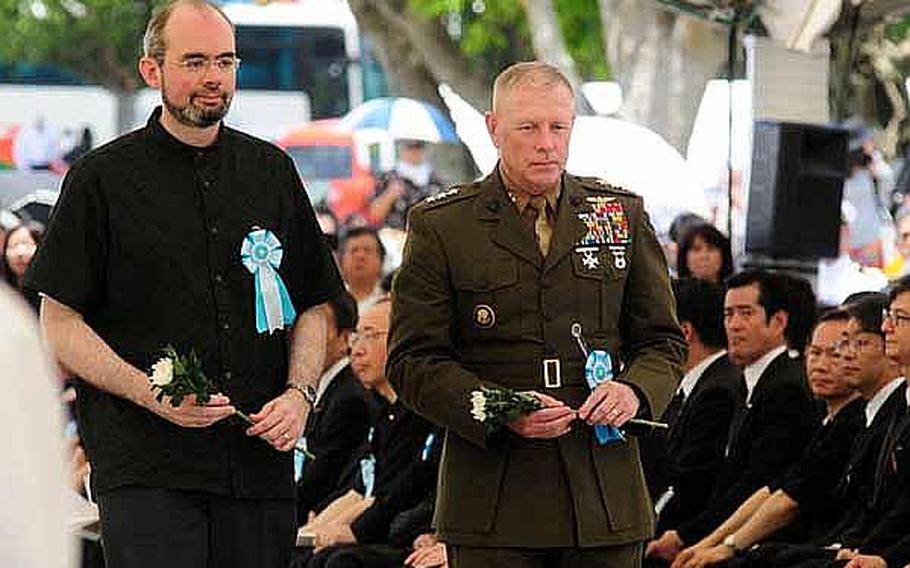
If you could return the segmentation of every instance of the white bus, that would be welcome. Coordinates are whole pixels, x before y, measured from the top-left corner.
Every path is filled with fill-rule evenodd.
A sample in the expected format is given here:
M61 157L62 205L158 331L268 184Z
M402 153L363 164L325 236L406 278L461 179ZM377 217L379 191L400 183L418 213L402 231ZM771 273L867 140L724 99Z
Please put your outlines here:
M306 94L309 100L311 119L339 117L364 100L360 59L361 43L356 21L345 0L307 0L262 2L230 0L221 5L236 27L237 50L242 60L238 81L240 90Z

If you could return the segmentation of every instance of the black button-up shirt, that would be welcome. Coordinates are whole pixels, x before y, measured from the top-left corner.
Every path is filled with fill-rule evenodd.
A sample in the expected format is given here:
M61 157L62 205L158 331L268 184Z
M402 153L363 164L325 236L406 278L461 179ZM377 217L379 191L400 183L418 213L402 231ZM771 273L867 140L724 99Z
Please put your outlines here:
M254 412L284 390L288 377L289 329L259 334L256 329L255 278L241 262L241 241L257 227L271 231L282 244L283 257L278 270L298 314L344 290L340 277L323 239L300 179L290 159L274 146L223 126L214 145L201 149L181 143L160 126L158 108L145 126L89 154L69 171L45 239L27 275L27 285L80 312L91 328L127 362L148 371L166 345L173 345L181 354L196 350L207 374L241 411ZM261 439L246 436L242 422L233 417L203 429L181 428L134 404L81 382L77 406L81 434L92 465L96 492L127 484L201 490L245 497L293 497L291 454L279 453Z

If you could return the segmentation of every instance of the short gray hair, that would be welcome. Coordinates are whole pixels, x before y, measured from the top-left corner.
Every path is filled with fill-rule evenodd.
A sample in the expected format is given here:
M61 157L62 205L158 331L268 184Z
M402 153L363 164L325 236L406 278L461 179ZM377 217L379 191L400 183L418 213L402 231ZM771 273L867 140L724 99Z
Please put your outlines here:
M495 80L493 87L492 108L495 113L498 100L517 86L526 85L542 88L549 88L561 85L567 89L574 99L575 93L571 83L561 71L555 66L540 61L531 61L529 62L521 62L511 65L500 73Z

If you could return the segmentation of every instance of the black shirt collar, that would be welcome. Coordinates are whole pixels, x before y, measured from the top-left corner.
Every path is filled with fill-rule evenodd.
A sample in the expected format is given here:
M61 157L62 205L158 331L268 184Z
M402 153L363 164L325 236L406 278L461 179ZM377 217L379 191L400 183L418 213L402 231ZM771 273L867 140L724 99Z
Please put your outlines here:
M192 158L199 156L214 155L224 146L224 124L220 122L218 133L214 142L209 146L200 148L182 142L165 129L161 123L162 108L159 104L153 111L148 120L146 125L150 140L161 150L180 156Z

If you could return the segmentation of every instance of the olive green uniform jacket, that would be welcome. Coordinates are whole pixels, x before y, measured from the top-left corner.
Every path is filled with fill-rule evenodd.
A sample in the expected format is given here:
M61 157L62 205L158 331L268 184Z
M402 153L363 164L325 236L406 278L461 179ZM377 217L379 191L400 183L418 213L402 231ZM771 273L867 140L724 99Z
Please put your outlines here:
M497 171L479 182L457 187L412 208L402 265L394 282L388 375L407 406L447 429L438 490L435 524L445 542L469 546L524 547L606 546L640 541L653 534L653 514L643 477L635 438L605 446L597 445L592 428L577 421L571 433L555 440L524 439L506 430L488 437L482 424L471 417L470 393L483 384L548 393L578 409L590 393L584 378L585 358L569 330L578 322L589 348L606 350L623 365L617 377L632 386L651 415L660 416L679 380L686 349L676 318L666 263L639 196L595 180L565 174L549 254L544 259L504 189ZM550 388L544 385L544 360L549 360ZM555 360L559 360L558 387L555 383Z

